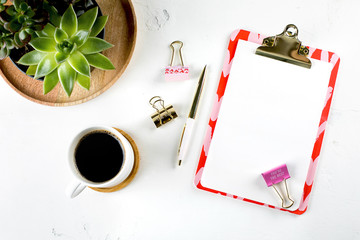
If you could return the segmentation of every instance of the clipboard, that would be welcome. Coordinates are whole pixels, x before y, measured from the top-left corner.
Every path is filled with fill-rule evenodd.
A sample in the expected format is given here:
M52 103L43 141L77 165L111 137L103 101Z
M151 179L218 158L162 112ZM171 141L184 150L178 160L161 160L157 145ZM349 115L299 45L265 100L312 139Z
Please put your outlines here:
M227 49L226 56L203 143L194 181L195 185L198 189L239 200L299 215L303 214L307 210L316 170L321 154L322 144L324 136L340 62L339 56L333 52L322 50L318 48L308 47L308 55L313 63L313 68L308 69L256 55L252 52L251 59L239 60L240 49L249 44L252 49L259 47L267 36L254 32L240 29L233 32ZM274 192L267 188L261 177L261 172L283 163L287 163L291 177L288 182L290 194L296 202L293 207L288 209L282 208ZM266 76L262 78L258 78L264 67L271 64L280 65L269 71L276 76ZM315 79L309 80L313 69L317 68L322 69ZM280 110L263 108L263 103L269 103L270 107L281 106ZM256 63L253 67L242 67L241 63ZM306 74L302 79L291 81L300 74ZM290 68L287 73L282 72L283 68ZM235 111L238 118L231 117ZM287 95L285 99L279 97L283 94ZM290 76L283 78L290 70ZM284 131L283 136L276 133ZM294 126L293 122L301 121ZM251 107L254 102L256 107ZM270 94L266 98L263 95Z

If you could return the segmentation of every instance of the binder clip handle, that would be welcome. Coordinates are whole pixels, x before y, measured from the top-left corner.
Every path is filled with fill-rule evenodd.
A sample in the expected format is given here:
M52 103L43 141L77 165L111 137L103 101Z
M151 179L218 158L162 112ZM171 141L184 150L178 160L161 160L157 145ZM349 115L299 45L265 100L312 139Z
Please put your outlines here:
M183 63L182 53L181 51L183 46L183 42L182 42L178 40L174 41L170 44L170 46L172 50L172 55L171 59L170 66L173 66L173 64L175 56L175 50L174 46L175 44L179 44L180 45L179 48L179 57L181 62L181 66L185 67L184 66L184 61Z
M294 200L290 198L288 189L286 179L285 179L281 182L284 182L285 187L286 191L287 201L285 199L280 193L280 191L274 186L276 185L272 185L272 186L280 198L282 202L282 207L285 208L289 208L294 204ZM286 202L289 202L289 204L286 204Z
M159 96L155 96L153 97L149 100L149 104L155 109L159 112L160 112L159 108L157 107L157 103L159 104L161 108L164 108L164 103L163 99Z
M189 68L188 66L184 66L184 60L183 62L182 52L183 42L176 40L170 44L170 48L172 49L172 53L170 65L165 68L165 80L169 82L176 81L188 80L189 78ZM175 51L175 45L179 45L178 49L178 53L181 64L181 67L180 65L174 66L174 61L176 49Z

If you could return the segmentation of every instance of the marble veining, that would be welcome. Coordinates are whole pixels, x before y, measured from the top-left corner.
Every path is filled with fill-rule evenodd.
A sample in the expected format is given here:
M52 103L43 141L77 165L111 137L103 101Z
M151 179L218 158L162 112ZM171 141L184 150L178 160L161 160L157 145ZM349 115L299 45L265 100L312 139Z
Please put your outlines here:
M148 30L153 31L157 31L159 30L169 21L170 17L170 16L167 10L166 9L160 10L162 9L153 9L150 11L148 11L148 18L146 22L146 26Z
M54 229L56 228L52 228L52 232L53 236L57 237L61 237L65 235L63 233L59 233Z
M141 8L144 13L145 19L145 26L147 30L152 31L158 31L164 27L169 20L170 19L170 15L167 9L163 8L159 8L152 5L154 3L148 2L135 2L136 5Z

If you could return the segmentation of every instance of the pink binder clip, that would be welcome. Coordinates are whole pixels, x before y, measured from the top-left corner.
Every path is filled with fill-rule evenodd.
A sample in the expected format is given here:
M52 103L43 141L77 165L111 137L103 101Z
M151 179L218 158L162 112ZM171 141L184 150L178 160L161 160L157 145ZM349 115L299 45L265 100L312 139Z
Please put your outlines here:
M184 66L184 64L181 51L183 44L181 41L175 41L171 43L170 46L172 50L172 56L170 64L170 66L166 67L165 72L165 80L168 81L177 81L188 80L189 78L189 67ZM179 57L181 62L181 66L173 66L175 51L174 44L180 44L179 49Z
M283 208L287 208L291 207L294 203L294 201L290 198L288 189L286 181L286 179L290 178L290 175L287 168L286 164L284 164L280 166L263 173L262 174L263 177L268 187L272 186L273 187L280 198L282 202L282 206ZM286 193L287 199L284 198L285 194L281 194L279 190L274 185L278 185L282 182L284 182ZM289 204L285 205L286 202L289 202Z

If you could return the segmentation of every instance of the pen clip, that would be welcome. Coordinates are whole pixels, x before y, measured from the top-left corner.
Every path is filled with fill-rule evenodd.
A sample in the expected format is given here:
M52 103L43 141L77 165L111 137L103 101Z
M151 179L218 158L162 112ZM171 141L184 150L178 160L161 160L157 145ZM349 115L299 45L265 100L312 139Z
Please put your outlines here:
M198 106L198 104L200 100L200 98L202 91L204 83L204 81L206 73L207 65L205 65L205 66L203 69L199 78L197 89L193 99L193 102L189 113L189 117L194 118L195 118Z

